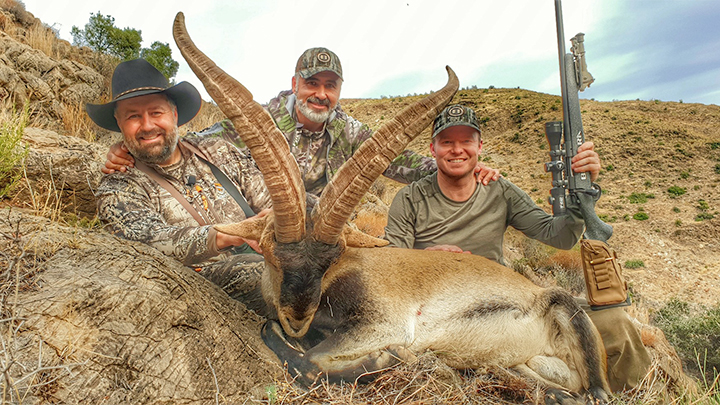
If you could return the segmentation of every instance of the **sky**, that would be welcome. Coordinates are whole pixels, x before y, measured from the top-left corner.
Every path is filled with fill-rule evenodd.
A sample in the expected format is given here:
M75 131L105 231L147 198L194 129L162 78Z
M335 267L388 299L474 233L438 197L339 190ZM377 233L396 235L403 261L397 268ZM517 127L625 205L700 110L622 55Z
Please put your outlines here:
M141 31L145 48L155 41L169 43L180 66L176 81L190 81L209 100L202 86L182 58L172 38L172 23L177 12L184 12L188 32L195 44L219 66L246 86L258 102L265 103L280 91L289 89L297 58L307 48L321 46L329 48L339 56L343 66L342 98L374 98L424 93L441 88L446 82L445 64L451 66L459 78L461 87L516 87L551 94L560 94L560 84L554 2L550 0L319 0L175 0L171 1L123 0L22 0L27 10L58 31L61 38L72 41L70 30L74 25L83 28L92 13L112 15L118 28L132 27ZM720 105L720 0L563 0L562 5L566 50L570 48L569 38L580 32L585 33L585 46L588 69L596 81L580 97L602 101L641 99Z

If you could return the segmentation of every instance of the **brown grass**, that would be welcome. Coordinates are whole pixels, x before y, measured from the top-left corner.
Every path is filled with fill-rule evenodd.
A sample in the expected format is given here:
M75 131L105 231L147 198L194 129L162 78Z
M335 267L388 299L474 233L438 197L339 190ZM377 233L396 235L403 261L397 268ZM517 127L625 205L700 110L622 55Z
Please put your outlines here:
M41 51L49 57L57 59L59 58L58 49L55 45L58 39L52 29L48 28L38 20L28 29L26 34L27 44L33 48Z
M82 105L78 104L68 104L63 111L62 120L63 128L67 134L83 139L89 142L93 142L97 139L96 127L84 109Z
M209 127L215 123L226 119L226 117L215 103L210 103L203 101L200 111L195 118L188 123L185 127L188 131L200 131Z
M410 404L418 405L447 404L538 404L543 399L542 392L535 384L519 377L505 369L487 369L476 372L459 373L445 365L433 354L429 352L419 357L416 361L399 365L380 375L370 384L363 385L351 383L339 384L331 384L321 379L307 390L299 388L289 380L276 382L275 392L270 394L277 404Z

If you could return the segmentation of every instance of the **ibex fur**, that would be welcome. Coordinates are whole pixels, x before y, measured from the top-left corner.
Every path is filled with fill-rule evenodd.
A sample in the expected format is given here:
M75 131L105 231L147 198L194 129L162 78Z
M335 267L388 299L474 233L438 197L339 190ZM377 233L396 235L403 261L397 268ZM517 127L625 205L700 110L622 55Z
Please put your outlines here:
M603 360L605 355L599 335L588 317L565 290L540 288L510 269L479 256L381 247L388 242L362 234L345 224L355 205L392 159L418 134L452 98L459 85L456 75L448 68L449 81L444 88L409 106L377 131L336 174L319 199L305 194L298 167L291 157L287 143L266 112L252 100L251 94L198 50L187 35L182 13L175 18L174 33L179 49L215 101L235 125L263 173L273 201L273 214L235 224L215 226L220 231L259 241L267 265L263 278L263 295L277 313L277 321L269 320L261 332L266 343L302 382L309 383L321 372L332 380L352 380L426 350L433 350L454 368L472 368L487 364L511 368L545 385L559 402L573 398L564 391L584 392L593 403L606 403L608 390Z

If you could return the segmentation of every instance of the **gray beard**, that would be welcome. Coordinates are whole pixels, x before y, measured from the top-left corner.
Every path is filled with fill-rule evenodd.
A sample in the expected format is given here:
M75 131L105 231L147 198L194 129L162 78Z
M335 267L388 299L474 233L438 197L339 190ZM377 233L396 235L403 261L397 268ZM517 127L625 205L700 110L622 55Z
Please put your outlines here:
M298 111L304 116L311 121L317 123L323 123L327 121L333 109L329 109L325 112L317 112L307 105L307 100L301 100L297 99L297 105Z

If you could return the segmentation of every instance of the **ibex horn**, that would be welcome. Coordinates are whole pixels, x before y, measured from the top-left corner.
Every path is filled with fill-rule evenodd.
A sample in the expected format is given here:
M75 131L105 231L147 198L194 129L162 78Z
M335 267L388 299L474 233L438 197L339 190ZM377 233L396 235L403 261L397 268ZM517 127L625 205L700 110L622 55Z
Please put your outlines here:
M184 58L193 71L203 84L208 93L218 105L222 112L232 121L236 129L247 146L264 176L264 180L272 198L275 221L275 237L278 242L287 243L301 241L305 232L305 191L297 164L290 152L287 142L283 135L277 128L269 114L257 103L253 100L252 94L240 83L221 69L209 58L197 48L190 38L185 27L184 16L182 12L176 15L173 27L174 39Z
M404 109L394 118L382 126L370 139L366 140L348 161L340 168L335 176L324 190L318 203L313 212L314 231L313 236L316 240L331 244L337 243L343 227L357 204L373 183L388 166L406 147L408 143L422 132L451 100L459 86L458 78L450 67L446 67L448 74L448 82L441 90L413 103Z

